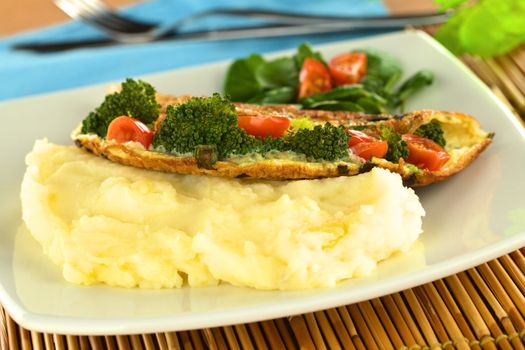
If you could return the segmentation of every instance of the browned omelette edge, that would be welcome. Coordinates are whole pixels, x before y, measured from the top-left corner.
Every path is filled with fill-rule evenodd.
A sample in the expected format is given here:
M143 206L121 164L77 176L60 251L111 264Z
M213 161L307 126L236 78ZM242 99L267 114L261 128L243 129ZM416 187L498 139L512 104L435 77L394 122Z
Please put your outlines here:
M194 156L180 156L144 150L137 145L121 144L114 142L107 142L96 135L84 135L80 134L74 138L77 145L97 155L102 156L115 162L136 167L175 173L227 177L249 177L274 180L307 179L330 177L345 175L354 175L359 173L361 167L355 163L341 162L331 162L315 163L285 160L269 159L240 165L232 161L216 161L214 169L199 168Z
M263 113L279 109L289 116L296 117L308 115L313 119L322 122L331 122L335 124L358 124L369 123L377 119L401 133L412 133L422 124L438 119L445 127L447 124L459 126L469 144L454 148L461 149L460 156L453 156L438 172L421 169L416 173L404 165L403 158L396 164L383 159L373 158L368 163L358 164L344 161L326 162L310 162L281 159L266 159L249 162L238 163L232 160L218 161L212 169L199 168L194 156L182 156L146 150L133 143L121 144L103 139L94 134L80 134L78 129L71 135L77 145L97 155L118 163L136 167L173 173L227 177L248 177L260 179L279 180L310 179L343 176L349 176L368 171L375 165L400 174L406 185L414 187L422 186L443 180L461 171L473 161L491 142L492 135L482 130L478 121L472 117L463 113L426 110L415 111L401 116L374 116L357 113L314 111L300 111L294 107L264 106L252 106L243 104L237 106L238 113L244 113L247 109L254 113ZM159 101L164 106L172 102L179 103L187 98L160 97ZM452 149L448 153L456 151Z

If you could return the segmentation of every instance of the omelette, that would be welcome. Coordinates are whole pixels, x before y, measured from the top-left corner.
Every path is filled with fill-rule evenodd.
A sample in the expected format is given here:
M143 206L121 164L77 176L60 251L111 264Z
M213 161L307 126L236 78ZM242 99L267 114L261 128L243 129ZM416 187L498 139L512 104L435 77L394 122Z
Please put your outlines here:
M384 139L383 132L386 128L390 134L397 135L399 142L410 145L411 139L404 141L406 136L413 137L423 126L435 124L439 125L443 143L440 153L446 156L445 161L437 167L411 161L412 154L405 152L404 156L393 159L386 156L375 155L363 158L354 152L352 147L348 147L344 154L335 159L321 159L303 154L294 149L263 151L257 150L243 154L234 152L225 156L206 155L214 158L213 162L204 164L194 152L171 150L153 145L143 145L138 142L116 140L99 133L87 132L80 127L73 131L72 138L79 147L115 162L126 165L171 173L216 176L231 178L247 177L256 179L281 180L316 179L343 176L351 176L370 171L374 167L384 168L401 175L405 185L414 187L423 186L443 180L463 170L491 143L493 134L482 129L480 123L473 117L463 113L432 110L424 109L396 115L376 115L357 112L327 111L302 109L295 105L259 105L244 103L231 103L236 118L281 118L289 120L292 126L295 120L307 120L310 128L327 124L364 134L368 138L380 142ZM161 130L169 111L191 110L190 103L207 98L202 97L180 96L176 97L156 94L155 98L159 108L153 122L143 126L150 129L154 141ZM283 137L286 141L287 135L294 135L298 130L287 130ZM319 144L332 142L332 140L321 138L315 142ZM434 147L435 141L428 140ZM393 147L388 140L388 148ZM175 133L179 126L175 125Z

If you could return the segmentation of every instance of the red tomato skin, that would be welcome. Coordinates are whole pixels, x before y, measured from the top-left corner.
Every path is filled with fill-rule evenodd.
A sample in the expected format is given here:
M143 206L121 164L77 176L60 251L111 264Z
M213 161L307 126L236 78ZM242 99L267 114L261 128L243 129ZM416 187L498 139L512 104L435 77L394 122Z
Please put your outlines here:
M348 129L345 131L351 136L347 142L350 149L354 154L366 160L368 160L373 157L383 158L387 152L388 148L388 143L385 141L378 140L374 137L370 136L365 133L358 130Z
M332 89L333 85L329 70L325 65L325 64L318 60L313 58L306 58L303 63L299 76L299 98L307 97L318 93L327 91Z
M366 74L367 70L367 57L365 53L357 52L350 52L348 53L344 53L333 57L329 63L329 67L330 73L334 80L336 86L358 83Z
M349 147L350 147L362 142L369 142L376 141L376 139L358 130L348 129L346 129L346 132L351 136L348 140L347 142Z
M124 143L130 141L140 142L147 150L150 146L153 138L153 134L149 128L145 124L138 120L128 116L119 116L112 121L108 127L106 139L110 140L114 140L119 143Z
M385 141L381 141L377 141L363 142L355 144L355 145L350 147L351 151L358 156L366 160L370 160L372 157L383 158L387 152L388 148L388 143Z
M286 131L290 125L290 121L287 117L273 116L238 116L238 126L246 131L250 135L262 137L281 137Z
M409 155L406 161L415 165L423 169L427 169L431 171L439 170L450 158L450 156L440 145L429 139L410 134L406 134L401 137L407 144Z

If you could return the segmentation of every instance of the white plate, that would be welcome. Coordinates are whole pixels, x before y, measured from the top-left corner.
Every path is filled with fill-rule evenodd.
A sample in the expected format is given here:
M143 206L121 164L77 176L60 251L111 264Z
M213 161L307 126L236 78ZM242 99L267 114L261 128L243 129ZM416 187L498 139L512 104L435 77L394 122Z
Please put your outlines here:
M19 324L27 328L46 332L76 334L124 334L201 328L268 319L338 306L376 297L408 288L458 272L525 246L525 187L521 184L525 176L525 133L517 118L462 64L432 39L423 33L404 32L347 42L341 42L316 47L328 56L356 47L376 47L391 53L401 60L407 75L423 68L429 68L436 73L436 83L412 100L408 108L430 108L464 112L476 115L486 130L497 132L494 142L466 171L444 182L417 191L427 212L421 243L405 256L399 256L381 263L374 276L344 282L336 288L294 292L265 292L223 285L214 288L167 290L127 290L102 286L82 287L67 283L62 278L58 268L48 261L21 223L19 189L24 169L24 156L32 147L34 140L46 136L54 143L70 144L69 133L84 115L102 100L107 86L102 85L0 103L0 112L4 133L0 141L2 165L0 185L0 301ZM204 94L219 91L227 62L168 72L144 77L162 92Z

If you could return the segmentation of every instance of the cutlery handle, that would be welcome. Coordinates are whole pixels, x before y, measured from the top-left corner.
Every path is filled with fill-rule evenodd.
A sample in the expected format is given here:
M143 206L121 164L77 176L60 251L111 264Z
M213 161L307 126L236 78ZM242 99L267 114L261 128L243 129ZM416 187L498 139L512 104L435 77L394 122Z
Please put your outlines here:
M110 39L104 39L94 39L92 40L88 39L84 40L66 41L60 42L38 43L21 43L13 45L11 48L15 50L28 51L36 53L52 53L66 51L83 48L96 48L114 45L119 44L119 43Z
M443 22L448 15L444 14L439 14L433 16L417 17L417 22L415 17L390 17L372 18L357 20L340 20L325 22L319 22L303 25L298 25L272 24L268 25L220 29L213 31L177 32L170 31L163 34L158 38L152 41L162 41L171 40L175 41L196 40L208 41L213 40L223 40L249 38L272 37L343 32L358 30L378 30L402 28L409 24L414 25L438 23ZM94 48L123 44L108 38L98 39L43 43L20 43L12 46L13 49L31 51L39 53L50 53L82 48Z
M448 13L444 12L440 13L424 13L408 15L378 16L348 16L326 15L317 15L296 13L261 9L242 9L220 8L215 8L210 10L198 13L192 16L189 16L178 21L176 25L182 25L188 22L192 22L198 19L218 15L222 15L273 20L285 25L302 25L331 22L343 22L356 25L370 26L385 25L389 23L409 23L414 25L427 24L434 19L437 21L443 21L443 16L448 17Z

